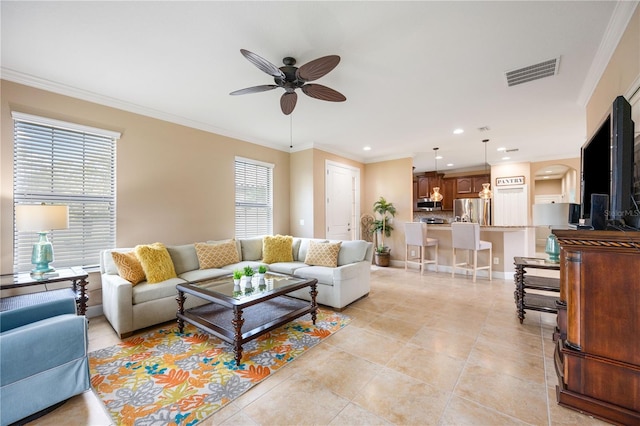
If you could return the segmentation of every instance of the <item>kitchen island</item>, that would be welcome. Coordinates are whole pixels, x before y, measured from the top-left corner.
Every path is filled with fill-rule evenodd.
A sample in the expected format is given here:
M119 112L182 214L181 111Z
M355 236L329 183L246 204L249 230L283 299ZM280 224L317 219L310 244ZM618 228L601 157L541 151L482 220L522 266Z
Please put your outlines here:
M481 240L492 242L493 260L493 278L513 279L515 272L514 257L535 257L535 227L521 226L480 226L480 236ZM428 237L439 239L438 259L439 271L451 272L452 256L452 237L450 224L427 224ZM484 265L489 261L487 252L478 252L478 265ZM487 271L478 271L478 277L487 277ZM429 270L435 270L434 265L427 265Z

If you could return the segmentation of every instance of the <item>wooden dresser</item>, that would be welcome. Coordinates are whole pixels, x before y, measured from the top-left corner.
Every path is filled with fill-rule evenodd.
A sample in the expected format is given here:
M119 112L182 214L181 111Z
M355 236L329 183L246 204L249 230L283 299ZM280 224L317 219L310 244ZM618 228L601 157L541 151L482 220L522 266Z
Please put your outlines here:
M556 231L561 250L560 300L558 304L558 327L553 337L556 342L555 365L559 383L556 388L557 400L560 405L588 413L594 416L614 423L628 425L640 425L640 232L604 231Z

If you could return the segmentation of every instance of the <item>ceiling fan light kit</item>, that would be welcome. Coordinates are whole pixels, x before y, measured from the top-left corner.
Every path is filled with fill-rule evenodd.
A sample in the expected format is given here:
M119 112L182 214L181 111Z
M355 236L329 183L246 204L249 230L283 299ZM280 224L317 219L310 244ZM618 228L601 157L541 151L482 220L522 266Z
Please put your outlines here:
M280 104L282 112L286 115L292 114L297 102L297 96L296 89L301 89L304 94L317 99L334 102L346 102L346 97L335 90L325 86L307 82L317 80L332 71L340 61L340 57L336 55L331 55L319 58L305 64L300 67L295 67L296 60L290 56L283 59L284 66L278 67L256 54L241 48L240 53L250 62L262 71L274 77L275 84L255 86L230 92L230 95L240 95L252 93L257 93L274 89L280 87L286 91L281 97Z

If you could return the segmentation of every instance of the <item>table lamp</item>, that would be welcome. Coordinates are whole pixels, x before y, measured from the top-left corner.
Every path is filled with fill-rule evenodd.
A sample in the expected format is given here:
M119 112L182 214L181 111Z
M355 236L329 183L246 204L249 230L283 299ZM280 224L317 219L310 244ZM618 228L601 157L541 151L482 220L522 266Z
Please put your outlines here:
M41 275L56 270L48 264L54 260L53 248L47 237L48 231L56 229L68 229L68 206L58 205L47 205L43 203L39 205L17 205L15 209L16 227L17 231L33 231L39 233L39 240L33 245L31 261L36 267L30 272L37 275Z
M549 203L545 204L533 204L533 222L534 226L548 226L550 230L557 228L568 229L569 213L569 203ZM545 247L545 253L549 256L548 261L552 263L559 263L560 248L556 236L551 232L547 239Z

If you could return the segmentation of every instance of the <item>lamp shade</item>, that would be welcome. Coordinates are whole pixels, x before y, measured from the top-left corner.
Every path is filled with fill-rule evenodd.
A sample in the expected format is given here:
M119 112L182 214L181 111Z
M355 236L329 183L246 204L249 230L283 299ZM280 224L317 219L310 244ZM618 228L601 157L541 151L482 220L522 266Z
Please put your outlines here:
M568 228L570 203L547 203L543 204L533 204L533 222L534 226L548 226L554 228Z
M41 204L39 205L17 205L15 209L16 223L16 227L18 231L33 231L38 232L59 229L67 229L69 220L68 206L64 205L49 205Z

